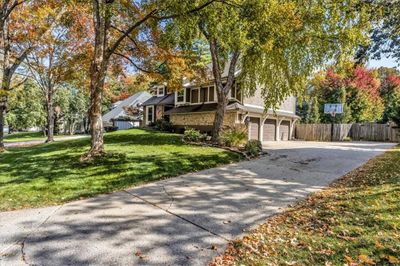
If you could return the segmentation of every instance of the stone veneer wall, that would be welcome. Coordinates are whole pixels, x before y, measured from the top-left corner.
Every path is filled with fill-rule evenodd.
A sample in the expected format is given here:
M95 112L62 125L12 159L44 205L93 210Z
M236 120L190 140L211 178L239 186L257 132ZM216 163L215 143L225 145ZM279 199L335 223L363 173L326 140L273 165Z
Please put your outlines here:
M208 112L206 113L198 113L176 114L171 114L170 117L170 121L171 121L173 125L180 126L209 126L213 125L215 114L214 112ZM236 124L237 112L228 112L225 114L224 125L228 125L230 126Z

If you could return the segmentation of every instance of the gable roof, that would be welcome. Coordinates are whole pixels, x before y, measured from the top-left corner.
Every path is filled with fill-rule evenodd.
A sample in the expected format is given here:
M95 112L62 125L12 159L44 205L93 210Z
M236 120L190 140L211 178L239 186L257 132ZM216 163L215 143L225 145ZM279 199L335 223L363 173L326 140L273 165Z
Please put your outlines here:
M174 105L175 103L175 94L173 93L171 93L160 97L154 96L150 98L142 104L142 106L157 105Z
M117 118L122 116L126 116L126 114L124 110L124 107L136 106L140 105L147 100L153 96L149 93L144 91L143 92L139 92L131 96L124 100L118 105L113 109L104 115L103 114L102 120L105 122L110 122L112 119Z

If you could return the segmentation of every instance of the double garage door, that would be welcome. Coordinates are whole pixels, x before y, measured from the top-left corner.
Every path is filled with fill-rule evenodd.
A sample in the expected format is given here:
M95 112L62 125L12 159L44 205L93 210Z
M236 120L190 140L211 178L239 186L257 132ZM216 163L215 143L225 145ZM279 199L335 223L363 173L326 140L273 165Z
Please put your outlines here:
M263 125L263 141L275 141L276 139L276 131L277 129L276 124L276 120L272 119L266 119ZM249 125L250 129L249 131L250 137L250 139L254 139L259 140L259 133L260 119L258 118L252 117L251 116ZM289 140L290 132L290 122L288 121L282 121L280 126L279 129L279 139L283 141L287 141Z

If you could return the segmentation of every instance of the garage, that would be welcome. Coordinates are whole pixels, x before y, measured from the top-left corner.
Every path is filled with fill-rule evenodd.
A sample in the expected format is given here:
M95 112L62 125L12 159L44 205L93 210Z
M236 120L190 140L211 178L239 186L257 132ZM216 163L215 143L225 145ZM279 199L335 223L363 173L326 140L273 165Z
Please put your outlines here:
M259 140L259 130L260 118L250 117L249 124L249 133L250 139Z
M279 134L280 140L284 141L288 141L289 140L290 130L290 121L282 121L279 128Z
M264 126L263 131L263 141L275 141L276 139L276 120L270 119L266 119L263 126Z

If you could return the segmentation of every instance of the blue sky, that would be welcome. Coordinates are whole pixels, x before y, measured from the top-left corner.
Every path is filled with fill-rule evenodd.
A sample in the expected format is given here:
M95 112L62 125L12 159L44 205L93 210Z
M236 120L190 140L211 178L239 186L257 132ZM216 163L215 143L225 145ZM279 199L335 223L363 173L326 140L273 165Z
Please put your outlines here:
M383 57L379 60L371 60L368 62L368 66L372 68L377 68L382 66L387 67L395 67L400 70L400 67L398 63L392 58Z

